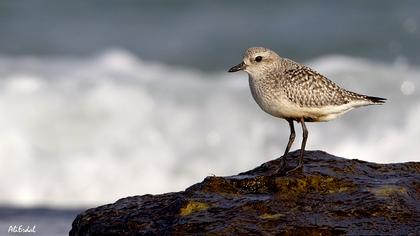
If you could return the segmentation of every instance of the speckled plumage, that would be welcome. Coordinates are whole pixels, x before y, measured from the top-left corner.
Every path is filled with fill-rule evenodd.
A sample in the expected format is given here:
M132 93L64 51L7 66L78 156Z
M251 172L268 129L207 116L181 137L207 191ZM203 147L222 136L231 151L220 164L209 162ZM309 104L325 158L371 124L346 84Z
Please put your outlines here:
M356 107L384 103L385 98L374 97L363 95L343 89L319 73L309 68L289 59L281 57L271 50L261 47L254 47L246 50L241 64L231 68L228 72L234 72L242 70L248 72L250 89L253 97L259 106L266 112L274 116L285 119L289 122L291 133L287 147L284 156L287 154L294 139L294 130L293 121L301 122L303 130L303 136L301 158L298 168L303 166L303 155L308 132L304 123L308 121L314 122L319 121L328 121L334 119Z
M341 88L331 81L322 75L306 67L302 66L295 69L288 70L284 72L284 78L278 81L289 99L293 102L305 107L316 107L332 105L341 105L346 104L352 101L359 101L357 100L369 101L368 97L366 96L351 92Z

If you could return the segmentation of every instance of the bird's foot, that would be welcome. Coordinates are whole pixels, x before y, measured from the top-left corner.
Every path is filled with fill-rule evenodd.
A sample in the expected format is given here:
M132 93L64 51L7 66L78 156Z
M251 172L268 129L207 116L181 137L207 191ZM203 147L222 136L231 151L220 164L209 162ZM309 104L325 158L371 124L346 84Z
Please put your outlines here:
M286 171L287 164L286 157L284 156L280 158L280 162L279 166L276 171L275 175L277 176L281 176L285 175Z
M288 171L286 171L286 175L288 175L294 172L298 171L303 172L303 166L304 165L300 164L298 166Z

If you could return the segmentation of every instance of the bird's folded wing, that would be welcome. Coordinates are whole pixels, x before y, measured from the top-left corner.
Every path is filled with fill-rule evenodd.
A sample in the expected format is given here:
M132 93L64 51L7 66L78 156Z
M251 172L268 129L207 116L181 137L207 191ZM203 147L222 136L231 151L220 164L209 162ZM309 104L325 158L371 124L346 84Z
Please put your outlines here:
M297 67L299 68L292 69L285 72L285 78L280 81L282 87L287 97L293 102L304 107L318 107L332 105L340 105L348 103L353 100L363 100L366 96L351 92L341 88L333 82L328 79L324 76L306 67Z

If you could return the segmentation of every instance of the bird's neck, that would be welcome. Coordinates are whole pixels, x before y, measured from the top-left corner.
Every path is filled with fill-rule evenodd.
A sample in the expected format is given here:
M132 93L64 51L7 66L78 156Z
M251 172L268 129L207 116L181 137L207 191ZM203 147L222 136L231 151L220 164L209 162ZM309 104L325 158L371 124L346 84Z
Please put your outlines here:
M283 72L289 70L298 68L300 65L300 64L290 59L286 58L281 58L279 61L279 63L280 67Z

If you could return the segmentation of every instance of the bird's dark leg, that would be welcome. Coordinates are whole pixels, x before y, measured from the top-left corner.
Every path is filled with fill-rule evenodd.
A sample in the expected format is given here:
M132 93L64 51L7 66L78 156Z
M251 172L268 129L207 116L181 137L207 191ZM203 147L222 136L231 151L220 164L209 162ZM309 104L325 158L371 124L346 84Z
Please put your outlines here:
M288 143L286 148L284 154L281 159L281 164L280 168L278 172L282 172L286 167L287 166L287 162L286 157L294 141L296 135L295 134L294 124L292 119L288 119L287 121L288 121L290 129L290 134Z
M303 138L301 146L301 150L299 164L300 167L303 167L304 157L304 155L306 143L308 136L308 131L307 129L303 118L301 118L301 122L303 134Z
M298 166L291 170L286 173L288 174L294 171L299 169L303 169L304 155L306 143L308 136L308 131L305 124L304 119L305 118L301 118L300 120L302 127L303 134L303 138L301 146L301 150L299 159L299 163Z
M289 119L291 120L288 120L290 129L290 134L288 143L284 153L283 158L285 158L289 151L294 141L295 137L295 131L294 127L293 120Z

